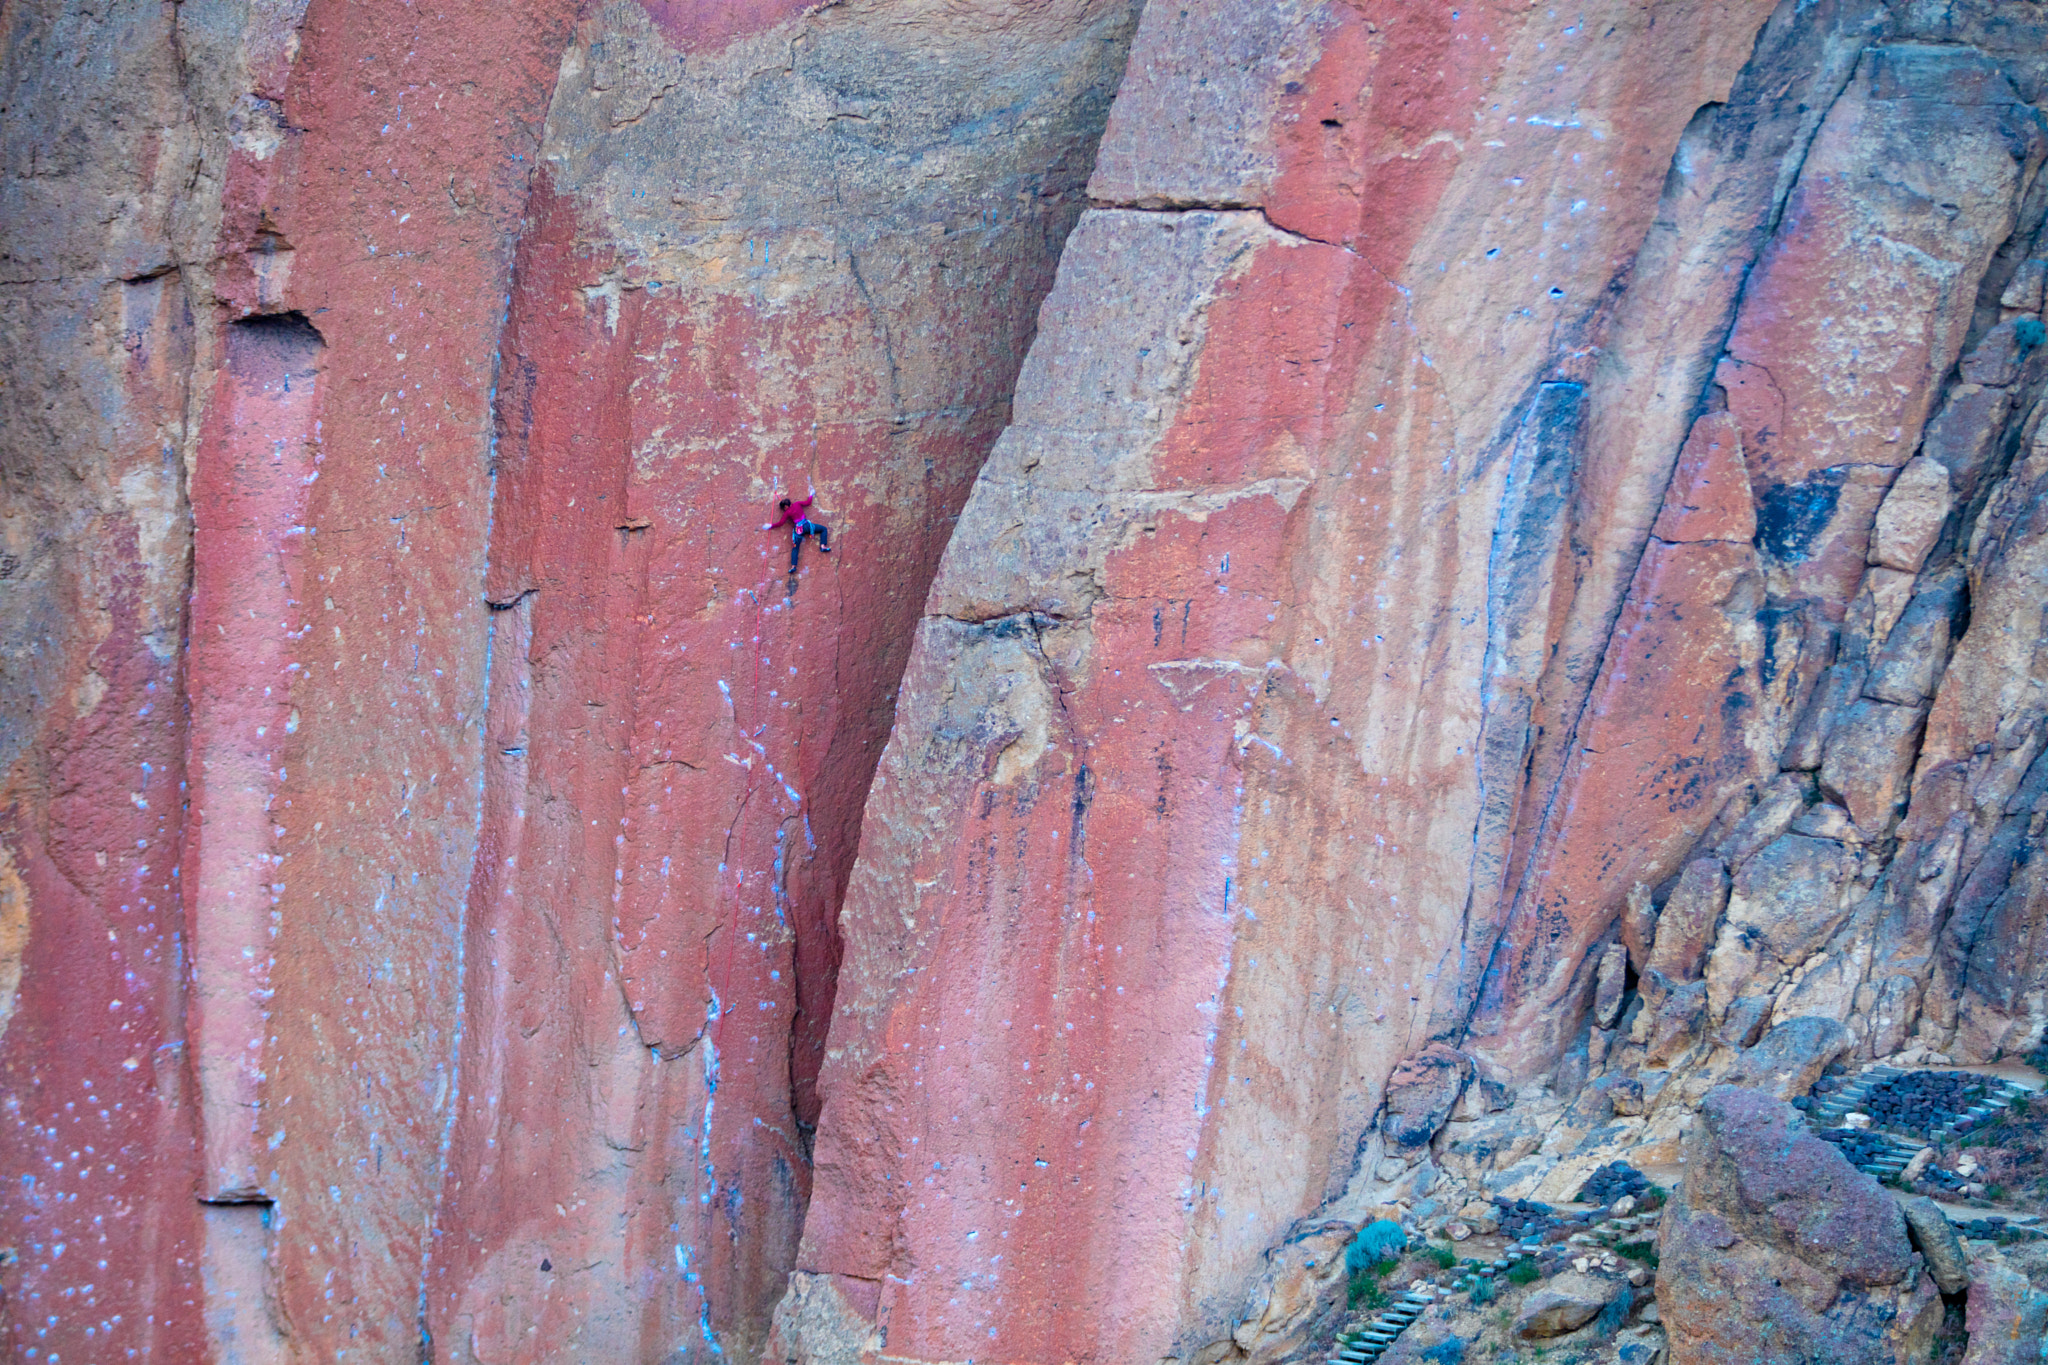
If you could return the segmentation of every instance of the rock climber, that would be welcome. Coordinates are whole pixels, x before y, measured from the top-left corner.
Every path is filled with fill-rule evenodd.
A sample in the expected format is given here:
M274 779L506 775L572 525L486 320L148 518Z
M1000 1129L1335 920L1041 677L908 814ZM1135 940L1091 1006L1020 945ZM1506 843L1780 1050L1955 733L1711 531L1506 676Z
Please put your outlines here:
M810 520L806 514L815 497L793 500L785 497L779 501L781 519L765 526L764 530L775 530L786 524L792 527L792 542L790 571L793 575L797 571L800 549L806 535L815 535L819 543L818 548L821 553L829 553L829 528L823 524Z

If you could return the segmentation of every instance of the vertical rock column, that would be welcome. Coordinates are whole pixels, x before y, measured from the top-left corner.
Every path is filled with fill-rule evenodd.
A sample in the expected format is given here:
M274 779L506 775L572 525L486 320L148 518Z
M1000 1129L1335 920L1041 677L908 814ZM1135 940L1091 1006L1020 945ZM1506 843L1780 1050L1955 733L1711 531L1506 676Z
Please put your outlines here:
M302 315L254 318L231 326L193 494L195 555L190 660L203 694L188 731L188 820L182 869L193 985L186 1016L194 1067L203 1165L202 1198L223 1203L262 1198L257 1142L279 891L274 811L285 779L284 750L300 719L290 700L299 664L291 645L308 630L290 624L305 588L305 503L315 469L318 379L323 343Z
M228 326L192 483L194 553L187 658L195 694L187 727L185 829L181 875L189 959L185 1020L200 1159L199 1198L207 1204L204 1259L210 1335L228 1359L278 1359L283 1337L272 1313L268 1263L270 1196L261 1168L268 1025L280 915L286 745L300 723L291 699L302 664L294 647L310 628L296 625L305 584L306 502L316 465L321 339L300 314L255 317Z
M225 8L202 0L193 6L36 4L9 9L0 48L0 352L0 796L0 1169L0 1241L0 1354L10 1359L197 1360L207 1350L200 1213L184 1032L185 970L179 867L185 754L183 642L191 541L185 476L195 358L206 350L203 298L218 199L209 182L225 151L224 103L244 64L235 43L201 36Z
M470 898L463 1075L426 1305L436 1346L458 1362L532 1353L618 1360L755 1359L793 1259L807 1198L818 1067L839 964L838 909L919 609L968 487L1009 416L1011 386L1072 222L1136 15L1128 3L990 3L820 8L609 5L587 17L564 61L517 273L499 379L497 480L487 593L495 609L483 843ZM832 550L809 541L793 574L789 528L768 532L779 497L811 498Z
M1383 1150L1368 1128L1388 1074L1456 1000L1483 798L1477 771L1488 648L1519 657L1549 630L1552 595L1536 585L1570 544L1551 528L1578 449L1579 398L1610 316L1608 291L1645 238L1679 135L1702 103L1725 97L1768 5L1546 12L1501 7L1157 6L1147 9L1076 232L1019 386L1015 418L976 485L935 582L873 796L843 920L848 948L823 1084L818 1179L795 1284L778 1321L786 1357L818 1361L863 1338L903 1360L1184 1358L1229 1338L1259 1256L1291 1222L1371 1176ZM1519 567L1532 590L1489 594L1489 573ZM1488 622L1489 599L1529 619Z
M479 597L489 513L489 394L517 227L569 18L564 5L362 9L316 2L246 20L269 47L232 114L207 322L222 338L213 367L196 380L210 400L191 456L195 527L188 853L182 870L192 953L190 1040L205 1164L199 1195L220 1202L207 1211L206 1306L216 1352L248 1360L412 1360L421 1354L420 1289L453 1090L463 907L474 857L487 613Z

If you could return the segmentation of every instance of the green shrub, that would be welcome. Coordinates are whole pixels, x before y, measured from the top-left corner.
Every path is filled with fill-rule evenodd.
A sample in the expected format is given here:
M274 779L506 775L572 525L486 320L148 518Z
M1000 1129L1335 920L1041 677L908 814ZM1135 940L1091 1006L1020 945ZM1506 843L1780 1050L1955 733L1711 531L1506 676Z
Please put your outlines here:
M1346 1252L1347 1269L1355 1273L1370 1265L1397 1257L1406 1248L1407 1240L1399 1225L1389 1220L1381 1219L1366 1225Z
M1646 1264L1653 1269L1658 1266L1659 1258L1654 1243L1646 1240L1618 1244L1615 1249L1618 1255Z
M1529 1257L1518 1261L1506 1271L1506 1278L1512 1283L1522 1287L1532 1283L1541 1278L1541 1272L1535 1261Z
M1352 1275L1347 1287L1347 1309L1354 1311L1364 1309L1376 1312L1386 1306L1387 1297L1376 1274L1366 1271Z
M2043 344L2044 340L2048 340L2048 329L2039 318L2022 318L2015 325L2015 338L2022 353L2029 352Z
M1482 1305L1489 1303L1497 1296L1498 1290L1494 1280L1488 1277L1481 1277L1474 1282L1470 1291L1470 1297L1473 1304Z
M1440 1270L1449 1270L1457 1264L1458 1259L1455 1252L1451 1248L1442 1246L1435 1246L1427 1249L1426 1254Z

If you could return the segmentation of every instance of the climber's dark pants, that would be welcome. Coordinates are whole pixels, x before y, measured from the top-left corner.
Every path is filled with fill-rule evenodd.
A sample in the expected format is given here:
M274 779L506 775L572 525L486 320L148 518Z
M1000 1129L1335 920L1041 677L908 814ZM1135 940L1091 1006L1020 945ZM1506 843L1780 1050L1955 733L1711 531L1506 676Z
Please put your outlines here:
M796 523L792 532L791 573L797 572L799 553L805 536L813 534L817 536L821 552L829 553L829 527L806 519Z

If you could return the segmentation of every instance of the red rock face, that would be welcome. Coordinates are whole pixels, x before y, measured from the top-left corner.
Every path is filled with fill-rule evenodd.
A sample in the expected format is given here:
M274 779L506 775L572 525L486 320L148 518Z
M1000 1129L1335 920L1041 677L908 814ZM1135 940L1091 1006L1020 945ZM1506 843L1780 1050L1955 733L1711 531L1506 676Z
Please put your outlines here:
M619 7L575 30L561 5L353 17L321 6L102 33L88 16L45 15L8 49L17 106L129 103L155 198L109 234L92 215L131 171L74 157L16 192L7 257L24 279L81 278L7 314L44 394L98 393L81 493L17 491L5 566L33 587L7 615L25 706L10 715L5 958L17 1162L48 1182L9 1190L32 1240L6 1273L22 1348L86 1359L131 1338L152 1358L666 1358L678 1349L754 1355L793 1250L806 1193L817 1067L839 958L835 916L917 608L973 472L1007 418L1008 390L1070 222L1134 16L1124 5L897 7L872 20L784 5ZM839 541L786 575L787 534L762 531L780 492L811 493ZM87 1049L53 1047L72 1000L119 1024ZM49 472L65 440L24 425L9 469ZM104 1250L110 1208L147 1225L124 1252ZM80 1285L123 1280L119 1332ZM62 1188L111 1151L98 1204ZM74 49L99 63L60 78Z
M494 607L481 851L470 893L462 1080L427 1302L429 1329L450 1359L491 1361L561 1353L616 1359L758 1355L795 1251L808 1196L818 1068L840 959L838 912L917 612L967 487L1008 416L1008 390L1066 229L1131 16L1124 5L1087 5L1059 15L991 5L970 25L907 6L890 23L831 13L714 47L677 49L671 6L588 21L567 56L515 276L499 389L496 493L485 591ZM954 128L945 179L905 197L897 165L930 126ZM781 497L809 498L831 541L808 540L793 570L789 528L769 529ZM798 43L806 53L791 83L760 83L761 61ZM863 131L812 119L821 98ZM991 48L982 23L1013 35Z
M155 102L165 185L116 228L97 269L122 274L121 366L78 351L111 428L142 449L98 474L134 530L106 530L108 568L133 585L100 643L62 633L45 676L80 697L78 737L41 739L10 789L27 864L26 1026L6 1040L11 1095L49 1095L49 1119L22 1112L9 1165L98 1193L92 1205L53 1183L9 1219L31 1234L7 1273L15 1351L70 1358L393 1358L418 1351L418 1285L434 1200L456 995L454 918L474 836L475 717L483 614L474 583L488 510L484 417L516 206L562 38L561 18L531 6L425 16L352 16L316 5L301 18L185 34L196 68L180 72L172 34L96 32L57 19L47 41L107 54L74 77L87 104L138 67ZM73 161L58 183L86 212L11 219L20 253L82 250L96 171ZM51 834L94 871L40 887ZM86 1002L114 1023L60 1042L50 1034ZM152 579L173 605L193 591L192 617L150 623ZM37 343L51 355L84 340L76 333ZM489 51L488 73L449 65ZM47 765L68 751L69 779Z
M9 357L0 410L0 763L0 1137L9 1174L0 1202L7 1252L0 1270L0 1325L9 1357L201 1359L206 1343L191 1097L181 1018L185 1004L178 872L185 748L182 644L190 537L177 444L195 345L185 279L157 247L171 216L168 192L189 170L165 131L178 116L168 13L132 11L100 18L57 12L9 14L4 65L10 108L39 107L35 144L23 145L9 117L9 165L22 168L40 147L49 175L5 177L0 332ZM111 124L106 162L78 154ZM74 103L79 71L101 98Z
M1791 578L1786 590L1840 607L1852 597L1862 574L1876 503L1911 453L1944 377L1959 357L1985 267L2014 228L2015 186L2039 152L2028 147L2030 117L2008 94L2006 76L1977 53L1898 45L1872 49L1821 127L1776 236L1758 266L1717 377L1739 424L1760 511L1760 543ZM1880 162L1911 167L1899 182L1870 185L1855 169ZM1937 160L1913 154L1933 140L1945 149ZM1934 217L1917 210L1929 200L1948 206Z
M1849 617L1878 505L1971 328L1996 249L2014 255L2016 192L2038 152L1982 58L1865 44L1876 16L1850 9L1677 30L1494 14L1376 16L1324 7L1225 16L1148 12L1092 186L1105 208L1076 229L1007 433L969 501L934 588L842 917L848 936L804 1250L779 1325L791 1360L886 1346L889 1357L1265 1358L1235 1291L1295 1218L1365 1213L1428 1175L1372 1121L1393 1065L1435 1036L1463 1041L1495 1075L1541 1076L1585 1038L1596 965L1632 895L1650 920L1689 859L1749 859L1798 819L1841 837L1829 808L1753 803L1792 754L1820 670L1854 648ZM1818 945L1872 886L1853 855L1834 851L1838 874L1803 935L1768 920L1780 858L1737 878L1737 905L1701 907L1729 937L1755 918L1788 958L1722 955L1688 994L1716 1029L1740 997L1758 1023L1813 1011ZM1917 725L1911 705L1869 699L1823 721L1818 787L1875 830L1905 798ZM1955 149L1906 193L1952 205L1958 231L1902 268L1874 264L1906 199L1837 171L1905 138ZM1733 366L1770 370L1773 345L1809 380L1767 421ZM1696 1065L1702 1019L1675 1020L1660 1066ZM1857 363L1859 328L1898 329L1881 376ZM1836 497L1805 523L1787 511L1817 468ZM1596 33L1610 47L1594 66L1559 56ZM1618 1046L1619 980L1594 1065ZM1724 97L1740 124L1685 119ZM1210 135L1210 109L1226 100L1241 122Z
M194 707L187 754L189 819L183 875L194 992L186 1010L199 1089L203 1189L208 1198L228 1202L262 1197L257 1121L262 1105L264 1023L272 992L273 908L281 903L277 845L287 745L301 726L291 687L303 665L293 658L291 619L306 593L307 496L318 475L319 386L325 344L301 315L283 315L236 323L228 329L219 391L209 407L216 424L193 486L195 548L191 660L204 701Z
M194 668L194 759L259 686L286 695L283 723L253 741L266 766L271 897L258 918L207 898L217 791L195 785L196 852L187 915L194 925L194 990L209 991L210 934L224 955L276 954L267 985L268 1027L244 1038L193 1036L202 1103L235 1103L206 1089L237 1043L261 1065L260 1109L245 1137L257 1190L272 1203L266 1255L276 1350L291 1356L385 1355L418 1349L418 1290L439 1183L434 1165L452 1104L460 984L462 883L474 858L482 608L474 579L490 512L485 437L497 322L510 265L512 234L566 16L559 6L373 20L316 7L307 13L282 97L284 140L266 160L237 149L230 161L223 238L251 269L221 271L235 306L296 309L323 338L315 396L290 412L296 435L315 449L289 477L303 506L300 526L281 525L289 506L264 507L259 529L303 546L278 588L275 620L223 605L269 637L217 671ZM217 446L203 430L194 457L196 503L214 478L246 473L247 424L228 421ZM194 633L205 613L215 539L198 515ZM242 374L232 325L221 365L228 394L268 376ZM210 1179L233 1176L210 1124L203 1134ZM501 54L482 83L463 67L477 47Z
M1286 1224L1340 1191L1385 1077L1456 995L1454 944L1471 869L1480 696L1468 686L1488 648L1485 616L1424 605L1482 599L1502 487L1528 489L1531 540L1553 522L1580 381L1496 356L1501 327L1585 328L1608 261L1640 241L1682 113L1625 147L1555 127L1558 107L1590 126L1640 107L1637 31L1590 22L1613 46L1562 76L1538 48L1574 38L1508 15L1365 17L1321 9L1258 39L1275 122L1325 130L1272 136L1263 158L1205 163L1126 144L1174 108L1157 78L1120 94L1093 193L1122 203L1269 202L1259 212L1096 213L1071 238L1010 429L984 472L934 587L842 919L850 941L827 1068L814 1197L799 1269L836 1277L787 1337L872 1321L895 1357L939 1361L977 1354L1115 1360L1181 1356L1226 1333L1239 1285ZM1146 72L1207 70L1211 22L1149 11L1132 62ZM1408 157L1342 138L1351 90L1405 92ZM1725 83L1749 44L1704 26L1659 80ZM1474 198L1534 161L1561 235L1549 246L1512 197L1478 215ZM1501 450L1498 422L1548 380L1563 386ZM1429 50L1459 54L1440 86L1403 87L1409 61ZM1427 129L1474 126L1463 155ZM1544 573L1557 540L1522 553Z

